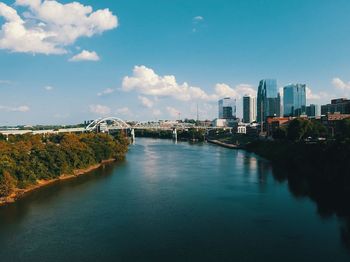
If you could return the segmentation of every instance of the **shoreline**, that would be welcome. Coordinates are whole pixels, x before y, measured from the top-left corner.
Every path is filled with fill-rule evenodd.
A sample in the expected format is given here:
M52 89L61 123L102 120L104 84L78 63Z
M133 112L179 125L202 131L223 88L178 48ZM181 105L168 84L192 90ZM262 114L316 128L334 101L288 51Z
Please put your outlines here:
M73 174L63 174L57 178L48 180L38 180L36 185L32 185L24 189L17 189L19 188L14 189L14 192L9 195L10 196L0 198L0 207L3 206L11 204L24 197L29 193L36 190L54 183L79 177L79 176L87 174L97 169L106 164L111 163L116 161L116 159L106 159L108 160L103 160L102 162L89 167L84 169L78 169L73 171Z
M218 140L213 140L207 139L207 142L213 144L223 147L231 149L244 149L240 146L234 145L235 144L230 144L223 142L222 142Z

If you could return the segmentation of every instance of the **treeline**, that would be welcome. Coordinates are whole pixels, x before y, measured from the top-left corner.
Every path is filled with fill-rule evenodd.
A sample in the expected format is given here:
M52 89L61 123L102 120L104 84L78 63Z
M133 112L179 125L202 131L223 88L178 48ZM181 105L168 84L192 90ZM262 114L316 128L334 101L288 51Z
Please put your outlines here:
M111 159L121 160L125 157L128 146L128 140L124 137L119 135L115 137L105 134L100 134L89 133L85 134L62 134L45 136L39 135L33 135L9 136L8 142L2 137L0 137L0 197L9 195L16 188L25 188L31 185L36 184L38 180L48 180L57 178L63 174L72 174L74 170L87 168L93 165L100 163L104 160Z
M345 141L350 139L350 119L346 119L338 121L336 123L332 128L331 132L318 120L312 120L300 118L296 118L291 121L287 126L283 126L278 128L273 131L272 138L279 140L287 140L291 141L298 142L308 139L325 138L332 138L338 141Z
M345 189L348 193L350 190L350 128L350 119L339 121L337 124L334 135L329 132L320 122L304 119L294 119L287 126L276 129L273 134L274 140L257 140L246 145L246 149L270 160L287 171L292 171L293 176L301 175L316 182L312 184L324 184L330 187L335 186L332 188Z
M178 140L189 141L196 141L203 142L205 139L205 130L202 129L190 128L186 130L177 130L177 136ZM171 130L156 130L140 129L136 129L135 132L136 137L146 137L153 138L168 139L172 139L173 137L173 131Z

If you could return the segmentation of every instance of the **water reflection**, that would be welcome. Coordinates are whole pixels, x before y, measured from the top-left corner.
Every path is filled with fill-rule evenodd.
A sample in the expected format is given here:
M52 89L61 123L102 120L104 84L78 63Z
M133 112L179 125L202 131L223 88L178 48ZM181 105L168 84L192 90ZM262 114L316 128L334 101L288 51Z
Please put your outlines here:
M27 214L31 211L32 205L30 204L34 203L38 206L45 206L49 207L53 201L57 200L58 195L62 195L66 192L73 192L78 188L93 186L99 180L103 180L112 174L116 166L125 164L121 162L117 163L107 164L102 166L98 169L87 174L71 180L58 181L52 184L35 191L29 193L23 198L19 200L12 204L0 207L0 231L4 230L6 229L2 227L5 225L15 224L26 218Z
M339 220L340 226L340 236L343 244L350 252L350 207L349 203L350 195L349 189L344 186L343 188L339 186L332 186L329 182L329 184L319 182L316 178L311 178L306 174L302 173L279 166L273 166L273 178L281 182L287 181L289 190L295 198L309 198L316 203L317 209L317 213L321 218L326 219L336 216Z

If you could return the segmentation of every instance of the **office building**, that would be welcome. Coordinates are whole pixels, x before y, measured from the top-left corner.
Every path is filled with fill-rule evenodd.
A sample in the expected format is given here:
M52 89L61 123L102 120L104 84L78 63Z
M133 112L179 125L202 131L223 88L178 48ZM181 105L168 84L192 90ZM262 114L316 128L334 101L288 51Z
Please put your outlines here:
M319 106L315 104L311 104L308 106L306 106L305 113L309 118L314 118L319 116L320 115L319 112Z
M286 86L285 86L283 90L284 90L283 97L283 102L284 116L288 117L289 116L299 116L306 113L305 111L306 107L306 85L304 84L290 84Z
M345 98L338 98L340 99L335 99L331 100L331 104L323 105L321 107L321 115L324 115L337 113L344 114L350 114L350 100Z
M222 99L221 98L218 102L219 112L219 119L235 119L236 117L236 100L233 98L227 97Z
M252 122L256 121L256 98L248 95L245 95L243 98L243 122L246 123L252 123Z
M258 89L257 100L257 121L260 122L264 122L268 116L274 116L278 117L280 116L281 108L281 102L280 95L277 89L277 81L274 79L265 79L260 81Z

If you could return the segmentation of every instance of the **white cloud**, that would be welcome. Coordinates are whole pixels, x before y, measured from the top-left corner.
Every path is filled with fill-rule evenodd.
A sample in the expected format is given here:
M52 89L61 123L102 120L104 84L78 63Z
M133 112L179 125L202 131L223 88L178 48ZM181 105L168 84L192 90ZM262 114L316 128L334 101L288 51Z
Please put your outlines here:
M47 91L51 91L55 88L51 86L50 86L46 86L43 88Z
M350 82L345 82L341 79L337 77L336 77L332 79L332 82L333 86L337 88L337 89L344 90L350 90Z
M217 83L215 87L215 94L217 98L230 97L237 99L241 99L244 95L256 96L257 92L256 91L251 85L247 84L240 84L235 87L236 88L232 88L228 85L224 83Z
M315 93L310 89L312 88L306 87L306 98L309 100L323 100L331 98L329 97L331 96L327 93L322 91L317 93Z
M166 109L168 113L171 117L176 118L180 117L181 113L179 110L173 107L168 106L167 108L166 106Z
M88 61L99 61L100 59L100 58L96 52L94 51L91 52L86 50L83 50L82 52L76 55L69 59L69 61L73 62Z
M62 4L55 0L16 0L14 8L4 3L0 2L0 16L4 18L5 22L0 29L0 49L6 49L12 52L49 54L62 54L67 53L66 47L75 43L78 38L85 37L90 37L118 27L118 18L108 9L93 11L92 6L86 6L78 2L74 2ZM25 9L24 13L20 15L15 8L19 10Z
M173 97L179 100L186 101L193 99L200 98L196 96L207 96L204 91L196 87L189 86L186 82L182 84L177 84L175 76L171 75L160 76L155 73L153 69L147 67L142 65L143 66L135 66L133 70L133 76L129 77L129 76L124 77L122 85L122 89L125 91L130 91L135 90L142 94L147 95L158 96L163 97L168 96Z
M13 112L26 112L30 111L30 108L29 107L25 105L16 107L5 106L1 106L0 104L0 111Z
M122 90L127 91L132 91L134 90L144 95L156 96L163 97L172 97L178 100L184 101L188 101L193 99L208 100L214 100L218 97L214 96L210 96L204 91L201 88L197 87L190 86L185 82L181 84L177 83L176 79L174 75L170 75L160 76L154 72L154 70L143 65L141 66L135 66L133 70L133 75L124 77L122 85Z
M103 91L98 93L97 96L101 96L110 94L116 91L114 90L116 89L108 88L104 90Z
M193 18L193 22L197 23L204 20L204 17L202 16L196 16L194 17Z
M90 112L91 112L98 115L104 116L110 114L111 110L109 107L97 104L98 105L91 105L89 106Z
M226 97L232 97L238 99L242 98L243 95L248 94L256 97L256 90L251 85L245 84L240 84L233 88L224 83L220 83L216 84L213 94L209 94L199 87L190 86L189 84L185 82L181 84L176 81L176 77L173 75L167 75L161 76L156 74L154 70L145 66L135 66L133 70L133 75L124 77L122 85L122 90L127 92L131 91L135 91L141 94L157 97L171 97L181 101L199 100L204 101L216 101L221 98Z
M152 108L154 104L153 101L152 101L148 98L147 97L139 96L138 98L141 102L142 105L147 108Z

